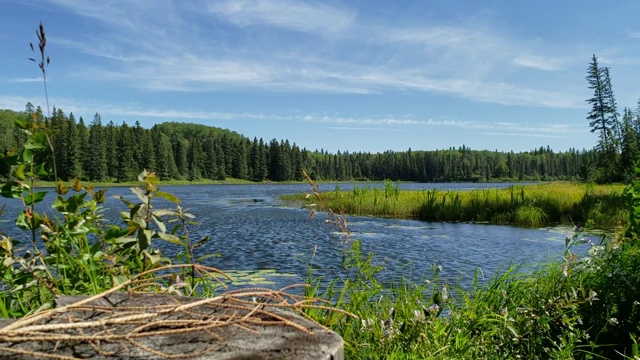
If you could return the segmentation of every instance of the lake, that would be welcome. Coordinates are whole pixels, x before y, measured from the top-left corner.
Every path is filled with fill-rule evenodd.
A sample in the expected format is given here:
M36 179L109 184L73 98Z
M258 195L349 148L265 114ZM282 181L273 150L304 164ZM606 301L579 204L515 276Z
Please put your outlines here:
M165 186L161 189L178 196L186 210L195 215L199 224L190 228L194 242L207 235L212 239L195 251L197 256L212 253L220 255L206 260L206 264L224 270L235 270L236 284L266 284L271 287L278 287L304 281L311 263L314 267L314 275L328 280L344 274L341 267L342 253L346 246L343 236L335 226L324 221L326 217L321 213L310 220L308 210L285 206L278 198L283 194L309 192L309 186L300 184L291 185L266 184L262 185L217 185ZM374 253L374 263L385 267L380 277L384 280L404 278L421 281L430 276L433 263L442 266L441 277L453 284L470 285L475 269L486 279L497 270L514 263L530 266L561 257L565 246L565 239L573 230L568 227L530 229L505 226L458 223L430 223L420 221L347 216L352 240L360 240L365 251ZM0 229L19 239L28 239L28 233L17 230L13 223L21 202L1 198L0 205L7 203L7 211L0 221ZM508 183L486 184L435 184L401 183L400 189L434 189L449 190L509 187ZM108 189L105 216L117 220L119 211L127 210L124 204L111 196L121 195L133 202L138 201L128 188L115 188ZM151 245L161 248L165 254L175 253L176 246L157 240ZM48 208L54 196L52 191L45 203L41 204L39 212ZM333 190L336 184L321 184L321 190ZM345 190L353 189L353 184L340 183L340 188ZM381 182L364 185L385 187Z

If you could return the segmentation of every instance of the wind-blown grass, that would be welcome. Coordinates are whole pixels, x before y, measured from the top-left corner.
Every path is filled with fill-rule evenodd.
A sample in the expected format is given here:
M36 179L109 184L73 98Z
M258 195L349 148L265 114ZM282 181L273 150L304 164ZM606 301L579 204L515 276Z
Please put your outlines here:
M623 185L601 185L555 182L545 184L522 186L511 186L505 189L489 189L465 191L419 190L399 190L397 186L387 182L384 189L369 187L356 187L351 191L331 191L322 193L325 206L334 210L354 215L377 216L418 219L428 221L456 221L501 224L512 224L522 226L540 226L557 223L585 223L590 220L599 228L612 228L624 225L626 218L626 200L623 195ZM305 200L305 194L282 196L285 202L293 203Z

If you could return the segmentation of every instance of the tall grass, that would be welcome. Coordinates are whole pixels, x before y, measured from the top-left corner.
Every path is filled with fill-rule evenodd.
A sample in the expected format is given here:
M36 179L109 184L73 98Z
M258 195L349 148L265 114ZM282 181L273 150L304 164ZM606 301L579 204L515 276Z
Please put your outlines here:
M321 309L314 309L307 312L310 317L339 333L345 339L346 359L553 359L640 358L637 343L640 337L640 242L634 237L623 239L615 236L610 243L603 238L599 244L577 232L566 240L567 247L562 261L552 261L531 272L527 272L515 265L497 273L488 281L480 283L477 272L471 289L450 289L450 285L438 278L439 266L432 266L432 275L419 283L408 283L403 279L389 283L380 282L377 276L382 267L375 265L373 254L363 254L359 241L347 239L343 255L343 275L336 278L325 292L321 293L319 285L309 276L308 296L323 297L334 306L356 315L357 319ZM478 192L469 197L473 203L484 205L493 201L504 206L522 203L515 215L523 221L541 222L542 208L527 204L527 192L524 187L507 189L507 197L494 190ZM432 191L423 194L426 206L432 209L451 203L460 206L462 195ZM573 246L589 246L588 256L580 259L573 251ZM317 202L327 208L321 194L314 192ZM347 234L346 223L335 220L336 224ZM591 187L586 197L592 200L596 193ZM633 211L629 216L640 220L640 211ZM332 218L340 218L329 209Z
M481 284L476 280L472 288L450 290L449 285L438 280L437 269L431 277L420 283L411 284L401 280L393 283L383 284L377 280L377 269L370 254L362 254L359 241L353 241L345 251L344 278L327 293L319 294L317 285L308 295L325 296L333 305L357 315L357 319L317 309L307 312L312 318L336 331L344 338L346 346L346 358L353 359L539 359L622 358L621 354L638 355L638 350L634 346L640 333L640 296L633 289L640 286L639 266L640 246L632 242L616 245L599 246L587 244L591 249L589 258L579 259L568 248L562 262L549 262L533 273L525 273L515 265L495 274L489 281ZM606 284L610 270L618 269L614 276L615 284ZM582 239L577 234L570 243L578 243Z
M327 208L339 210L347 214L409 218L431 221L455 221L502 224L509 224L534 227L557 223L585 223L590 220L599 228L615 228L625 224L627 214L622 185L599 185L562 182L523 186L511 186L505 189L489 189L465 191L415 190L399 190L397 186L387 182L384 189L368 187L355 187L351 192L335 191L322 193ZM304 195L283 196L284 201L294 202L304 200Z

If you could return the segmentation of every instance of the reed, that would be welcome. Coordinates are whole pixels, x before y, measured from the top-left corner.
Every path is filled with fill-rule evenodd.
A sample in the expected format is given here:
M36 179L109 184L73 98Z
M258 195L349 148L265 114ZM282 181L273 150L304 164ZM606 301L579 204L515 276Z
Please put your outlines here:
M484 223L507 224L522 226L541 226L559 223L585 223L590 221L600 228L614 228L622 226L626 223L626 203L622 185L599 185L562 182L523 186L516 185L503 189L490 189L463 191L415 190L399 190L397 186L386 182L384 189L369 187L356 187L351 191L333 191L322 193L327 208L343 211L345 214L402 218L410 218L428 221L453 221ZM304 194L283 196L283 201L290 203L301 202L304 198Z
M640 358L638 328L640 317L638 289L640 285L640 244L635 236L622 239L620 235L611 238L603 237L598 244L578 231L567 237L565 254L560 261L552 260L532 268L510 265L486 280L476 271L471 289L456 288L438 278L438 274L447 264L432 266L432 273L417 283L409 283L402 279L383 284L377 276L381 269L372 253L363 253L360 241L350 239L346 221L335 221L348 238L344 243L341 277L335 279L324 293L319 292L320 286L309 276L308 296L324 298L333 305L358 317L351 317L318 309L306 312L310 317L339 333L345 341L345 357L351 359L509 359ZM541 186L530 191L523 187L513 187L504 191L486 190L469 195L469 202L484 207L488 204L518 210L506 213L504 218L534 225L544 220L543 207L560 209L562 204L549 194L549 187ZM461 206L463 196L459 193L433 191L420 192L419 197L434 211ZM637 210L628 212L630 225L626 233L637 234L640 227L640 201L635 201L627 208ZM596 200L601 188L588 187L586 196L574 196L576 202ZM588 256L580 258L574 251L574 246L589 246ZM629 199L637 199L635 195L640 189L640 181L632 190L626 190ZM313 191L315 202L326 207L324 195ZM336 219L335 213L329 212L330 217Z

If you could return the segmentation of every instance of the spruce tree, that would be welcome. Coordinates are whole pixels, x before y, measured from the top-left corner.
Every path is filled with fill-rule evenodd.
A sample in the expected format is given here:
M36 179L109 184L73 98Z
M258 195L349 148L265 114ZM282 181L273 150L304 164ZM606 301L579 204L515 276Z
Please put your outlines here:
M79 157L81 165L81 178L89 178L88 173L88 165L91 160L88 156L90 151L88 147L89 141L89 130L86 125L84 121L83 117L80 117L77 128L78 132L77 136L79 149Z
M600 155L598 165L600 172L598 181L615 181L617 156L616 123L617 118L615 106L615 101L611 87L611 83L607 68L600 68L597 61L597 57L594 54L586 78L589 84L589 89L593 90L594 94L592 98L585 100L591 105L591 109L587 117L592 133L598 133L599 139L596 148Z
M627 108L624 109L622 128L622 147L620 161L622 172L623 181L628 182L632 180L635 173L635 165L640 155L640 151L638 145L638 138L633 124L635 117L631 110Z
M117 130L116 147L115 157L117 162L116 169L116 179L118 182L122 182L133 179L136 165L134 159L134 149L135 145L133 139L133 133L128 125L124 122Z
M96 113L89 129L89 140L87 143L85 162L87 170L87 175L90 180L102 181L106 179L107 175L107 162L104 135L100 115Z
M74 115L70 112L66 137L67 148L66 161L65 167L67 172L67 179L79 179L83 177L82 166L82 150L83 144L80 138L80 131Z
M110 121L105 128L104 126L104 145L105 151L108 156L106 157L107 171L107 176L110 180L118 178L118 157L116 156L118 147L118 130L113 122L114 121Z

